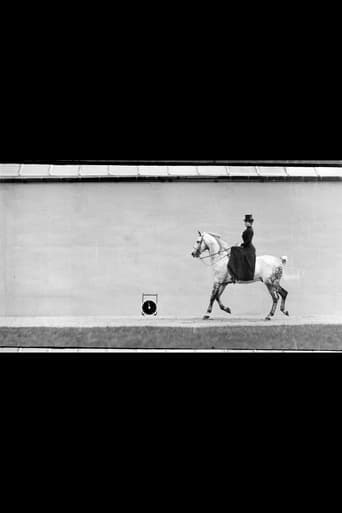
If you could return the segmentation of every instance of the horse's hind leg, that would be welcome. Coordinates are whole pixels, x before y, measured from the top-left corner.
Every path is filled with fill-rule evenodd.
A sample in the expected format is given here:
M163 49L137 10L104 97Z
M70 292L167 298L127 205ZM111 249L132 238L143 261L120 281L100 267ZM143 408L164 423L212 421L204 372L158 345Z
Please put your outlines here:
M278 292L282 298L281 303L280 309L283 314L287 316L289 316L289 312L286 310L285 309L286 297L287 299L288 292L283 288L279 285L278 290Z
M203 317L204 320L206 320L210 318L210 315L212 311L213 305L217 295L220 285L221 284L216 283L213 285L212 294L211 292L210 302L206 313Z
M275 313L277 306L279 298L277 291L277 288L272 284L266 283L267 288L272 298L273 302L271 310L269 314L266 318L266 320L271 320L271 317L273 317Z
M225 306L221 301L221 299L220 299L227 285L227 283L225 283L220 285L216 298L217 301L221 310L222 310L230 314L231 314L231 312L230 308Z

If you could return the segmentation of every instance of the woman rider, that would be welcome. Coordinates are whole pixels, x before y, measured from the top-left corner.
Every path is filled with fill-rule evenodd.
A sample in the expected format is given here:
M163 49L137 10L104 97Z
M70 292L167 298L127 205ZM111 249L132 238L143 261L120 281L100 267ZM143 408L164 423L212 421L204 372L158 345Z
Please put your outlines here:
M252 241L254 233L252 227L254 220L252 214L246 214L244 221L246 228L242 235L243 243L239 246L233 246L231 249L230 258L228 264L228 270L232 278L233 282L238 281L253 281L255 272L256 252L254 245L253 247Z

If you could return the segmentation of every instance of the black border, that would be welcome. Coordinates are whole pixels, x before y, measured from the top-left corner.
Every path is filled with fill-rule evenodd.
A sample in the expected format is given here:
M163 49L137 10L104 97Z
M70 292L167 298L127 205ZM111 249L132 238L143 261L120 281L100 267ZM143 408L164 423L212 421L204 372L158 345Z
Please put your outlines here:
M319 166L342 167L342 160L226 160L156 160L133 160L135 159L121 160L116 159L106 160L102 159L98 160L52 160L4 159L0 159L0 163L7 164L25 164L58 165L152 165L158 165L163 166L170 165L174 166L193 165L212 165L220 166L224 165L233 166L285 166L315 167Z

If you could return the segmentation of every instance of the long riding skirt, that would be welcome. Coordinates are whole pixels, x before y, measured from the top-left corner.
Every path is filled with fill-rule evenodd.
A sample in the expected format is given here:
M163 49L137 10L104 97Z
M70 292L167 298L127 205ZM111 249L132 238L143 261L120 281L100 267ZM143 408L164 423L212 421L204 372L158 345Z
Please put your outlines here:
M251 281L254 279L256 258L256 252L254 247L251 243L247 248L236 246L232 247L231 250L230 257L228 265L228 269L230 273L236 280L241 281Z

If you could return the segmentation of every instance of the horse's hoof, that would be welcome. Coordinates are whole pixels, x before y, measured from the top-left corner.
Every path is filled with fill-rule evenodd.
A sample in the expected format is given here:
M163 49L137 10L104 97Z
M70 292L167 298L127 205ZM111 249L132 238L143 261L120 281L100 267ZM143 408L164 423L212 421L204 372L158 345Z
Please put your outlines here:
M289 316L289 312L287 311L285 312L284 312L286 316Z
M204 315L203 318L203 320L207 320L211 318L210 317L209 315Z
M228 314L231 314L231 311L229 307L226 307L225 310Z
M272 317L268 316L264 319L269 321L272 319L270 318Z

